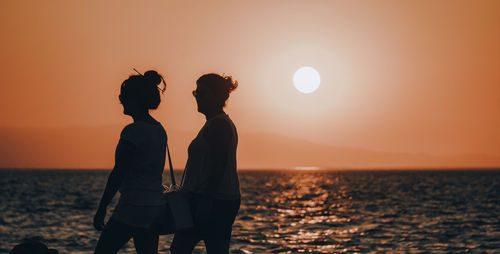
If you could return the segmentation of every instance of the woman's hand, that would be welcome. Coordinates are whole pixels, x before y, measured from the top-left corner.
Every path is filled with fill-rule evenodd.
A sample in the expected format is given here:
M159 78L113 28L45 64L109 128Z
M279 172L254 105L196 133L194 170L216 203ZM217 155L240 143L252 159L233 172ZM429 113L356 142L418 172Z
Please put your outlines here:
M105 230L104 229L104 221L106 214L106 208L102 208L100 206L97 210L95 215L93 219L93 224L95 229L99 231Z

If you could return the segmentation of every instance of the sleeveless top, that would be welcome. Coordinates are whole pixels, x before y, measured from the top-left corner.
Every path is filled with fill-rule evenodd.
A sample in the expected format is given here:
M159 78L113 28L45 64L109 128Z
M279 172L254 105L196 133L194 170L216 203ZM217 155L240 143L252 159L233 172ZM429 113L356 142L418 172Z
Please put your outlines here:
M205 194L208 186L208 179L213 170L208 167L215 158L211 153L210 145L204 137L207 127L216 119L222 119L228 122L231 127L231 137L227 163L224 167L222 177L213 195L213 198L229 200L239 199L241 195L240 194L239 181L237 171L236 154L238 139L236 128L234 124L227 114L222 113L206 121L206 122L188 148L188 158L185 170L185 178L183 184L183 188L195 193Z
M165 204L162 195L163 188L162 185L162 177L165 161L167 138L166 132L160 123L155 124L141 121L127 125L122 132L120 138L134 144L137 150L132 159L132 164L129 171L125 176L119 189L121 195L119 202L123 204L150 206Z

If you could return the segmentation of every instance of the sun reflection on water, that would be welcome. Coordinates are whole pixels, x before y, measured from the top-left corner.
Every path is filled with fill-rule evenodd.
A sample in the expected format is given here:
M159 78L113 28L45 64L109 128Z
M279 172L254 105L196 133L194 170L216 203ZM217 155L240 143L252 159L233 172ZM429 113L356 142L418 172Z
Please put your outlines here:
M463 252L486 245L478 245L476 240L470 240L471 233L467 234L460 233L465 229L477 233L487 227L494 234L481 234L481 238L490 239L493 244L485 249L490 250L499 244L498 237L498 229L493 229L491 225L498 225L498 217L487 216L484 211L495 213L500 202L491 202L492 198L499 197L498 190L488 177L475 177L456 175L449 176L436 173L421 173L415 174L383 172L337 172L318 170L297 170L292 173L283 171L275 171L262 174L249 175L241 179L243 200L239 216L233 228L238 234L233 236L233 246L243 253L327 253L350 252L414 252L420 250L452 252ZM490 180L490 185L478 184ZM478 197L478 192L488 193ZM484 200L475 202L478 198Z
M320 168L316 166L297 166L292 168L295 170L320 170Z
M346 231L337 227L352 220L347 216L338 214L338 207L344 205L345 201L349 199L341 186L337 186L336 191L332 192L332 187L338 183L338 178L327 178L322 173L314 174L305 171L304 174L296 173L293 177L277 174L263 180L262 184L271 192L259 195L253 195L253 199L248 201L243 210L247 211L235 225L240 230L262 232L258 240L269 247L276 247L275 252L308 252L331 253L338 245L334 238L347 232L353 232L352 229ZM247 237L242 237L238 240L250 242L254 241ZM318 168L308 167L300 170L315 170ZM254 188L255 193L259 192L258 188Z

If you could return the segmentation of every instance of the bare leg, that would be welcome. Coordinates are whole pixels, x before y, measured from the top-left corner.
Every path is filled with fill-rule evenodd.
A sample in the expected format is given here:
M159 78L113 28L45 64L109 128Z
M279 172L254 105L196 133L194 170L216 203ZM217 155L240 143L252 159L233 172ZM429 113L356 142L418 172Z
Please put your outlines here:
M171 245L170 250L172 254L188 254L192 253L193 250L197 243L201 240L199 236L194 232L178 232L180 233L175 233L174 238Z
M123 245L125 245L133 235L133 228L125 224L111 220L110 220L102 232L99 239L95 249L95 254L110 254L117 253Z
M136 250L138 254L154 254L158 253L158 247L159 237L158 233L148 229L138 229L133 235L134 243Z

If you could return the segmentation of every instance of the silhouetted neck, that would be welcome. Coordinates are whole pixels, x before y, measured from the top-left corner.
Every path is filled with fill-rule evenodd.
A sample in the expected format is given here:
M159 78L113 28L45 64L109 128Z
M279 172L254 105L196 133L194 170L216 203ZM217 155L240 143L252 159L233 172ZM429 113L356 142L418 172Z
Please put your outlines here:
M158 123L149 113L145 113L143 114L136 114L132 116L134 123L140 122L144 122L153 124Z
M211 112L205 114L206 118L207 121L211 119L220 114L225 113L223 110L224 109L217 109L219 110L215 110Z

